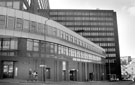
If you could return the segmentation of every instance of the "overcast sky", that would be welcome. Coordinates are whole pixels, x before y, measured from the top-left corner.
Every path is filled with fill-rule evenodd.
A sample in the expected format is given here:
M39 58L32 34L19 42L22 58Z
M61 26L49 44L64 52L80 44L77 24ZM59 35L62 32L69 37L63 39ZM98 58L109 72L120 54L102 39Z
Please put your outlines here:
M51 10L52 9L97 9L97 8L101 9L114 10L116 13L117 11L117 17L118 27L119 37L120 53L121 56L132 56L130 57L135 58L135 37L134 39L135 33L135 0L49 0Z

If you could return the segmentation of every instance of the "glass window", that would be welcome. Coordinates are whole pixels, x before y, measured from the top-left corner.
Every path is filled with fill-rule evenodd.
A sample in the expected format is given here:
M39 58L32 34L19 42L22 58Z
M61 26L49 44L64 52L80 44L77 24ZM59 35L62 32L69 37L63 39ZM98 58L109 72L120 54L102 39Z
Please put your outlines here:
M0 2L0 6L6 7L4 6L6 6L6 2L2 1Z
M13 31L14 27L14 18L9 16L6 18L8 18L7 21L7 29L12 29Z
M23 20L19 18L17 18L16 21L16 29L15 27L16 30L21 31L23 27Z
M55 44L54 51L57 55L57 44Z
M44 24L38 23L38 33L43 34L44 34Z
M45 42L41 42L41 52L43 52L44 54L45 50Z
M54 28L52 30L53 34L52 32L53 36L55 36L57 35L57 30L58 29Z
M61 54L64 54L64 48L65 47L61 46Z
M113 54L108 54L108 57L116 57L116 54L112 53Z
M37 23L33 21L31 21L30 26L30 32L35 33L37 32Z
M32 51L33 47L33 41L29 39L27 39L27 49L28 51Z
M50 43L48 42L46 42L46 53L50 53Z
M63 46L63 54L66 55L66 48L67 47Z
M28 32L29 32L29 21L27 20L23 20L23 31Z
M34 40L33 49L33 51L39 51L39 41L38 40Z
M68 47L66 47L66 53L67 57L69 52L68 51Z
M3 40L3 50L9 50L10 48L10 41L8 40Z
M15 9L19 9L20 7L20 3L16 1L14 1L13 4L13 8Z
M70 57L71 55L71 48L69 48L69 53L68 53Z
M58 54L61 54L61 47L62 46L58 45Z
M6 24L5 22L7 20L5 19L6 17L2 15L0 15L0 29L4 29Z
M11 39L10 49L17 49L18 47L18 41L15 39Z
M47 34L50 35L52 35L52 30L51 26L46 26L47 30Z
M11 2L7 2L7 7L12 8L13 3Z
M52 43L50 43L50 53L54 53L54 44Z

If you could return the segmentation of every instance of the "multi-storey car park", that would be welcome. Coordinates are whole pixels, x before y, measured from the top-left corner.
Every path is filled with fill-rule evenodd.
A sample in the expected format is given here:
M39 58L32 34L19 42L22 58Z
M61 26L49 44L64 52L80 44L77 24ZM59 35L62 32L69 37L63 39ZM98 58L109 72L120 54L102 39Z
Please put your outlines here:
M4 7L0 7L0 61L0 77L1 79L8 78L23 79L28 80L29 78L29 71L36 71L38 74L38 80L43 81L51 80L54 81L62 81L67 80L65 81L72 80L82 81L89 80L93 75L93 80L104 80L106 75L105 66L105 56L106 58L105 50L97 45L88 40L84 38L78 34L70 30L64 26L56 22L45 17L15 9Z

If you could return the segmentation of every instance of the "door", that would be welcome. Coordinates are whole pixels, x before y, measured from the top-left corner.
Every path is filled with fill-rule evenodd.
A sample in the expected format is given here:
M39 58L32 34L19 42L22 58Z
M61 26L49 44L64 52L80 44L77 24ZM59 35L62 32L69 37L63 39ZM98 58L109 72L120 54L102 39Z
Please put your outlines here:
M13 78L14 76L14 62L12 61L4 61L3 64L3 78Z
M70 70L70 80L73 81L77 81L77 70Z

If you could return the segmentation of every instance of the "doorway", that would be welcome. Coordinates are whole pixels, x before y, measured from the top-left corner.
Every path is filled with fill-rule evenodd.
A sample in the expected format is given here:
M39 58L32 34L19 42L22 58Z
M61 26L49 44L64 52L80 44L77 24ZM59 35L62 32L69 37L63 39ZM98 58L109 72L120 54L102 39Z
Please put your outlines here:
M71 70L70 71L70 80L73 81L77 81L77 70L73 69Z
M3 64L3 78L13 78L14 76L14 62L12 61L4 61Z

